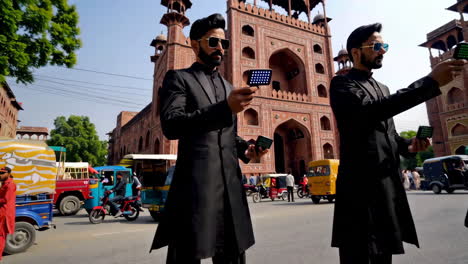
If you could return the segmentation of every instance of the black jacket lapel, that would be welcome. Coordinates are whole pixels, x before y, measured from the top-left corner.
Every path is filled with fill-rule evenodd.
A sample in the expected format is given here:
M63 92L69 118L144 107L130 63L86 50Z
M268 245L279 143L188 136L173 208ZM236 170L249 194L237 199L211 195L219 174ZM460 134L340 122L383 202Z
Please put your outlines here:
M221 78L223 82L224 87L226 94L226 98L227 98L232 90L232 85L228 82L222 77Z
M192 67L191 71L199 83L202 88L209 99L210 103L212 103L212 104L216 102L213 90L205 74L201 71L195 70Z
M375 90L367 81L364 83L358 80L354 80L354 82L357 84L366 91L367 91L367 93L371 95L374 100L377 100L379 98L375 91Z

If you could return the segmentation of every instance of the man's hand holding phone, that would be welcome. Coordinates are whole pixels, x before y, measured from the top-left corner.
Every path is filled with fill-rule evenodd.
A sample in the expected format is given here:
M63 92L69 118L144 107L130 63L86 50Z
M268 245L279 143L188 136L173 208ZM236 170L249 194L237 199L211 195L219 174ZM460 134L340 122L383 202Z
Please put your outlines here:
M412 138L411 144L408 148L409 152L414 153L420 152L421 151L425 151L431 144L429 138L432 138L433 131L433 127L427 126L420 126L418 129L417 134L415 138Z
M258 88L256 87L242 87L244 88L233 89L227 98L228 104L232 112L236 114L246 109L251 103L253 99L254 95Z
M268 150L271 146L273 142L273 140L269 138L262 136L258 136L257 141L256 139L255 144L250 144L245 154L247 158L252 159L259 158L261 157L268 152Z
M447 84L463 72L464 66L468 61L468 43L459 43L456 47L453 53L453 60L447 60L440 63L435 66L432 72L428 75L439 83L439 86L443 86Z

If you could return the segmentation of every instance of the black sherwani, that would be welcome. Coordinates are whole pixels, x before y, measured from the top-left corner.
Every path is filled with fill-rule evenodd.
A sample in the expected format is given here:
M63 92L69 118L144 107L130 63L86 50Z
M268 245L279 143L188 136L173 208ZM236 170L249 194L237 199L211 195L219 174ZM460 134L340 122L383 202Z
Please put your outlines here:
M254 244L254 238L249 209L241 180L241 173L238 158L248 162L244 154L249 144L237 136L237 119L230 109L226 99L216 102L215 94L200 64L196 63L187 69L168 71L159 92L161 105L160 112L161 123L164 135L171 140L178 139L178 155L176 167L165 210L154 239L152 249L158 249L169 244L184 248L184 254L188 254L197 259L212 257L221 244L234 245L234 253L241 253ZM226 96L232 89L232 85L221 77ZM222 241L225 232L233 233L227 238L231 241ZM226 222L228 226L223 227ZM219 230L225 228L229 230Z
M380 254L404 254L403 241L419 246L415 228L405 192L400 179L399 162L399 155L407 156L410 141L402 138L397 134L392 117L440 94L438 83L431 78L425 77L415 82L408 87L390 95L388 87L376 81L366 72L352 69L346 76L335 76L332 80L330 90L331 105L336 118L340 136L340 163L337 181L337 193L334 216L332 240L332 247L357 247L365 243L370 246L371 253Z

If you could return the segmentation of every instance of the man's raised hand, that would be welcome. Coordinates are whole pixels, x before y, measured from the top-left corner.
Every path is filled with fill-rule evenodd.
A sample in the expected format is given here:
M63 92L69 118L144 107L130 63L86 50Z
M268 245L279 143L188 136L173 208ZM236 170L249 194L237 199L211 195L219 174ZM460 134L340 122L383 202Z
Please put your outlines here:
M253 98L253 94L257 91L258 87L245 87L241 88L232 90L227 99L229 107L233 113L238 113L246 109L251 103Z

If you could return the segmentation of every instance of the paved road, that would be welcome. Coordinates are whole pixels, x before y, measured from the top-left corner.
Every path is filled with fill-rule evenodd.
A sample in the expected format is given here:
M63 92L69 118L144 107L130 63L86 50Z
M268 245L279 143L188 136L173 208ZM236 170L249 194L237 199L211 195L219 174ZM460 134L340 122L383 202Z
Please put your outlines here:
M3 257L6 264L80 264L84 263L95 264L121 263L164 264L166 250L159 250L149 254L149 248L156 226L149 215L145 212L136 222L128 222L123 219L106 218L104 223L99 225L90 224L86 212L82 211L76 216L54 218L58 229L39 232L35 245L24 253ZM248 264L261 264L265 263L276 264L293 264L338 263L337 250L330 247L331 220L333 213L333 205L325 202L315 206L309 199L297 199L295 204L282 201L273 202L265 200L261 203L250 203L256 237L256 245L247 252ZM406 248L407 254L402 256L396 256L393 263L402 264L418 263L431 264L468 264L468 228L463 227L463 221L468 205L468 191L457 191L452 195L444 194L438 195L428 192L413 192L408 193L421 244L421 250L407 244ZM201 263L212 263L207 260Z

